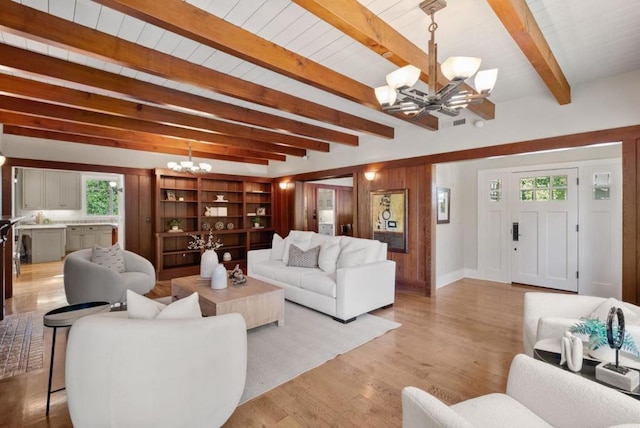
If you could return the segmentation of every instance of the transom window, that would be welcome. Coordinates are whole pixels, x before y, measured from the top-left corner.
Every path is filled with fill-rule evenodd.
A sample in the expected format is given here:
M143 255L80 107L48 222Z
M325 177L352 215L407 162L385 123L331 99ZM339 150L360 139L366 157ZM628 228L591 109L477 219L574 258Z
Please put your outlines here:
M568 196L568 182L567 175L556 175L552 176L526 177L520 179L520 201L534 201L567 200Z

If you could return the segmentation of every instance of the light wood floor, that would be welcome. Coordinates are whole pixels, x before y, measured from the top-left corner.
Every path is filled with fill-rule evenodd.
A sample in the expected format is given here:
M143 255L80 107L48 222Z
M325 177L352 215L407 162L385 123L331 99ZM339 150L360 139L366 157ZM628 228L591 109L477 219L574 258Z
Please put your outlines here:
M299 377L239 407L225 426L234 427L269 426L288 427L311 426L344 426L397 427L401 425L401 389L409 384L425 389L450 404L486 393L504 391L509 365L514 355L522 351L522 319L523 293L538 289L465 279L438 290L436 299L397 293L395 305L389 309L375 311L376 315L400 322L402 326ZM53 394L49 419L45 417L46 394L51 334L51 329L45 328L45 363L42 369L0 381L0 427L71 427L64 391ZM7 314L29 311L45 312L54 308L66 305L62 283L62 262L23 266L22 275L14 285L14 297L7 300ZM64 351L66 335L59 332L54 369L54 389L64 385ZM169 282L161 282L152 292L151 298L170 295Z

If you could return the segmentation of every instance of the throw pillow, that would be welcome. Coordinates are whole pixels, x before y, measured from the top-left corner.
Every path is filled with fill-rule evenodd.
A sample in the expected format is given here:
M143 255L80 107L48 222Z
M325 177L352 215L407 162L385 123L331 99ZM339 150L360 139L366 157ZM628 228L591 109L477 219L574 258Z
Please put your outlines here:
M640 316L628 308L626 303L620 301L614 298L609 298L600 304L594 311L590 316L590 318L597 318L606 323L608 316L609 311L611 307L617 307L621 308L625 319L625 324L634 325L640 325ZM615 319L614 322L615 325Z
M291 231L287 238L285 240L285 250L283 256L283 261L288 264L289 253L291 245L295 245L299 248L305 251L311 247L310 243L313 236L315 232L301 231Z
M108 247L100 247L95 245L92 250L91 261L97 264L114 270L120 273L125 272L124 254L117 243L115 245Z
M127 290L127 310L129 318L134 319L174 319L197 318L202 317L201 310L199 304L199 296L197 292L192 293L190 296L176 301L168 305L163 304L159 302L140 295L130 290Z
M328 273L332 273L336 271L338 257L339 257L341 249L339 243L339 239L328 239L324 241L320 247L320 251L318 260L318 264L319 268Z
M270 260L282 260L284 255L286 240L276 233L273 237L272 242L272 246L270 256Z
M301 249L295 245L291 245L289 252L289 258L286 266L294 266L308 268L314 268L318 267L318 259L320 251L320 247L315 247L305 251Z
M361 265L365 263L366 252L364 248L349 252L342 251L338 259L337 264L337 269Z

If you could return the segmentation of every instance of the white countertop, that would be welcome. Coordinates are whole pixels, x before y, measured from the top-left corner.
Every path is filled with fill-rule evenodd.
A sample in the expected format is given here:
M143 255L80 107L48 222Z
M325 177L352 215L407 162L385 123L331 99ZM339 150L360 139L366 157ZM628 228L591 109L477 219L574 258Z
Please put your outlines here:
M109 223L71 223L67 224L61 223L56 223L52 224L25 224L14 227L17 229L54 229L71 227L76 226L108 226L113 228L117 228L118 226L117 224Z

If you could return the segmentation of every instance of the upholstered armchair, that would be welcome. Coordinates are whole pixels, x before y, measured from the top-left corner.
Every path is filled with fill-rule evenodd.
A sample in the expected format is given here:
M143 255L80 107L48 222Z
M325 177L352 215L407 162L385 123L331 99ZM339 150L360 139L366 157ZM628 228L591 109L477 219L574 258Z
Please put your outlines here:
M121 303L126 301L126 290L128 289L142 295L154 288L156 279L154 267L150 262L138 254L125 250L121 250L124 257L124 272L121 273L113 269L98 264L91 261L92 249L82 249L69 254L64 261L64 285L66 297L69 304L74 304L92 301L104 301L112 303Z
M534 354L533 350L536 342L544 339L561 338L568 329L580 321L582 317L591 317L596 310L606 315L600 317L602 321L606 321L607 312L611 306L621 306L625 312L625 319L628 331L640 328L636 326L640 320L640 307L626 302L621 302L601 297L571 294L536 292L529 292L524 294L523 323L523 344L525 353L530 356Z
M523 354L519 354L513 360L508 377L506 394L495 393L482 396L449 406L423 390L413 387L403 388L402 395L403 428L439 427L455 428L490 427L496 428L505 427L608 427L616 425L639 423L640 419L640 402L618 391L546 363L534 359Z
M84 317L75 322L69 334L66 356L65 380L68 406L73 426L78 428L125 427L219 427L229 418L239 403L245 386L247 359L246 325L242 315L235 313L211 317L183 319L129 319L126 312L116 312Z

